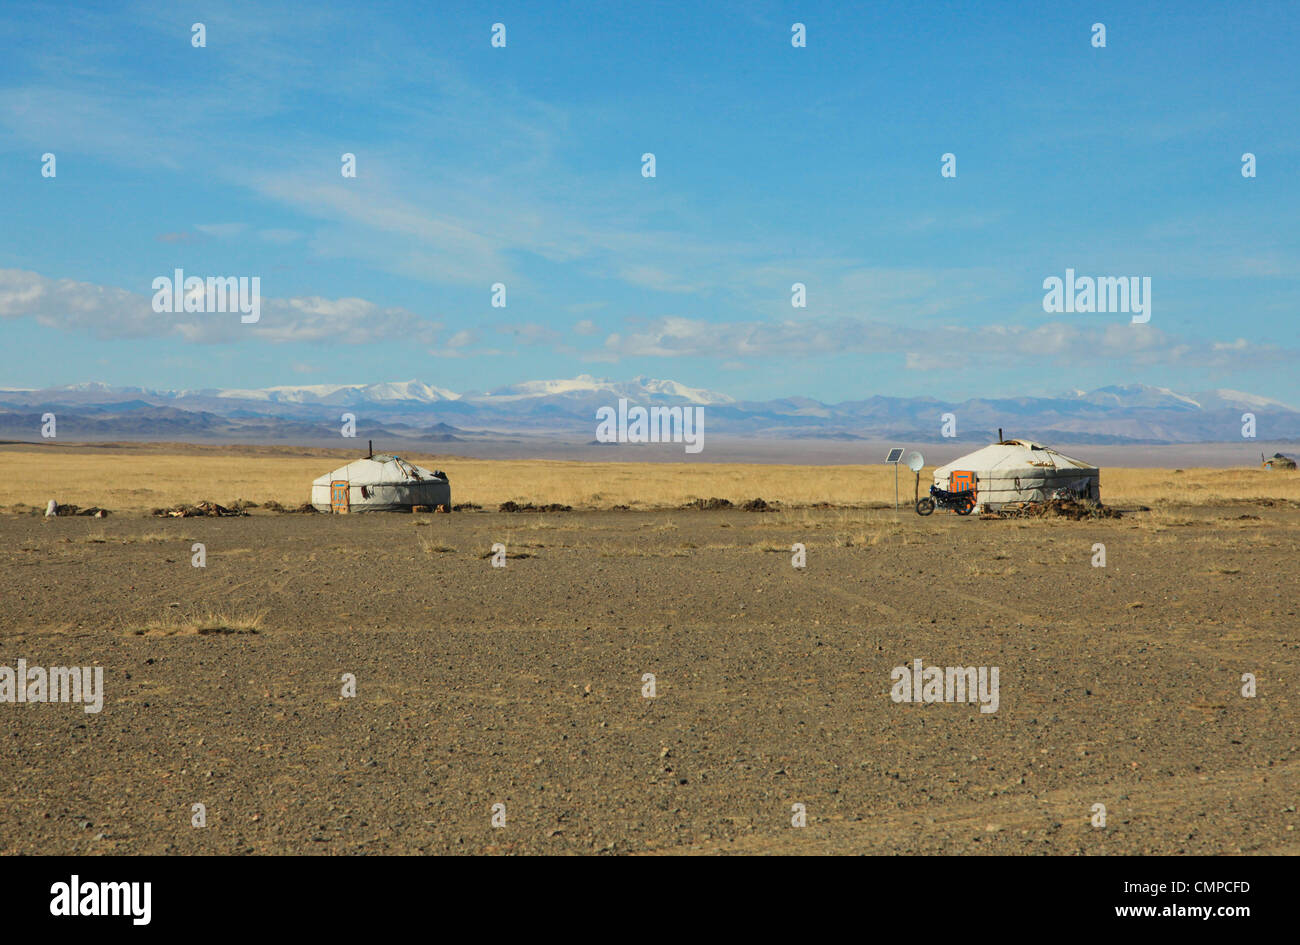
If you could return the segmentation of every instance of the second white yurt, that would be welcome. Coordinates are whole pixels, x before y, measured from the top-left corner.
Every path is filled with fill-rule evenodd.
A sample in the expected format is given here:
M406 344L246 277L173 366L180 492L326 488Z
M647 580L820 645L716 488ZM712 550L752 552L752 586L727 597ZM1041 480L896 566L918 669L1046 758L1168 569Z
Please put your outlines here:
M351 462L313 481L311 503L318 511L341 513L377 511L409 511L416 507L424 507L431 511L442 505L445 511L451 511L450 485L445 473L422 468L393 455L377 454Z
M1058 496L1100 502L1099 469L1087 463L1064 455L1050 448L1028 440L1005 440L973 452L935 470L934 483L939 488L954 492L975 487L978 510L995 510L1007 504L1021 502L1043 502Z

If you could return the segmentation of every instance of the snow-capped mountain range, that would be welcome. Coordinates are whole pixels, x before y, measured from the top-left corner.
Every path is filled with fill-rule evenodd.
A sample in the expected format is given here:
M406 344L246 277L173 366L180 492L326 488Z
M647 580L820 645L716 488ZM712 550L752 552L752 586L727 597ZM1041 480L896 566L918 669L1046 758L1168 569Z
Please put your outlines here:
M195 396L214 396L228 399L260 401L270 403L303 404L317 403L325 404L377 403L410 401L426 403L460 399L461 394L412 380L411 381L370 384L283 386L260 389L226 389L215 391L186 391L174 392L177 399Z
M671 380L660 380L639 376L628 382L613 382L584 374L571 379L532 381L504 387L482 395L468 395L473 398L496 403L562 395L600 394L645 401L666 399L702 405L735 403L732 397L720 393L686 386Z
M1053 397L973 398L958 402L929 398L873 397L830 404L801 396L751 402L669 380L639 377L623 382L582 375L573 378L522 382L484 392L456 392L415 380L383 383L286 386L253 389L153 390L90 382L40 390L0 389L0 437L32 439L43 411L57 412L62 438L313 440L336 435L342 407L357 417L357 425L389 436L448 440L475 436L528 434L590 439L597 407L616 405L620 398L641 405L695 405L703 408L709 433L753 438L872 439L899 437L922 441L939 440L943 414L956 416L957 440L987 440L1000 426L1010 434L1057 442L1168 443L1240 441L1244 413L1254 413L1258 438L1272 440L1300 439L1300 411L1280 401L1241 391L1219 389L1191 394L1138 384L1069 391Z
M733 397L707 390L687 387L675 381L638 377L626 382L616 382L580 374L576 378L524 382L484 392L458 393L415 380L366 384L338 384L283 386L255 389L220 389L172 390L123 387L115 388L101 382L88 382L46 389L40 393L127 393L181 400L209 397L282 404L431 403L464 399L498 403L565 395L603 394L640 400L665 398L693 404L734 403ZM32 393L36 391L0 387L0 393Z
M1269 409L1296 410L1282 402L1265 397L1228 389L1217 389L1190 395L1181 394L1166 388L1141 385L1126 385L1100 388L1090 392L1078 390L1069 392L1066 396L1101 406L1123 407L1182 407L1205 410L1224 409Z

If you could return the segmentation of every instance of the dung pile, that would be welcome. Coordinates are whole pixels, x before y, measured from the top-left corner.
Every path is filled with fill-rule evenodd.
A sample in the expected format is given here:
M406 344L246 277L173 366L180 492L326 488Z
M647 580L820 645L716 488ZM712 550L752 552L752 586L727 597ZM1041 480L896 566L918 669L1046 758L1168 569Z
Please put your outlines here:
M571 506L554 503L542 505L528 503L520 504L510 500L499 505L498 511L503 512L564 512L573 511Z
M98 507L81 508L73 504L54 505L54 516L60 517L67 516L87 516L99 518L103 518L110 514L108 510ZM48 518L50 514L47 509L46 515Z
M1075 521L1087 519L1121 518L1121 513L1116 509L1107 507L1098 502L1093 502L1056 498L1042 504L1041 510L1037 514L1044 517L1053 516L1064 517Z
M292 514L299 513L314 513L317 511L311 503L307 502L295 508L289 508L274 500L270 500L261 506L264 510L272 512ZM257 507L251 504L246 507Z
M1067 498L1054 498L1043 502L1020 503L1013 505L1007 505L996 511L986 512L980 515L980 519L1031 518L1061 517L1074 521L1090 519L1121 518L1121 512L1098 503Z
M152 514L157 517L173 517L177 518L200 517L236 517L247 516L248 512L241 509L233 509L208 501L202 501L194 505L182 505L171 508L162 508L154 509Z
M776 510L775 504L769 503L761 498L756 498L743 502L738 506L724 498L713 497L707 499L697 498L681 506L682 509L708 511L738 508L745 511L763 512Z
M682 506L683 509L706 510L704 511L734 508L733 503L726 499L714 497L707 499L698 498L693 500Z

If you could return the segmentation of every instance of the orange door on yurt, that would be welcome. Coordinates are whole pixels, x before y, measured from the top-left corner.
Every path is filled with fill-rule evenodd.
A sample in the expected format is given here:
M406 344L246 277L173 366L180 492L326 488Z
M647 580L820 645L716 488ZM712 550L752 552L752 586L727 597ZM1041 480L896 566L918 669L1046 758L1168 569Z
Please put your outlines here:
M349 482L342 480L333 480L331 484L331 509L333 513L345 514L349 512Z

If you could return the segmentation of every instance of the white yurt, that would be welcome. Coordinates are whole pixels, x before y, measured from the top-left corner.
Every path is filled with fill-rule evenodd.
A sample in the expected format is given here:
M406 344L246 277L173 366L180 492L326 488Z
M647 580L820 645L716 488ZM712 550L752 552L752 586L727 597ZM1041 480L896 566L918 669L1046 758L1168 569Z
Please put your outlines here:
M1031 441L1014 439L992 444L938 468L934 473L934 483L940 490L959 491L973 487L977 490L977 509L996 510L1007 503L1045 501L1055 497L1067 497L1100 501L1098 468Z
M393 455L373 454L369 457L356 460L314 480L312 487L311 504L321 512L411 511L412 507L419 506L434 510L440 505L451 512L450 486L445 473L422 468Z

